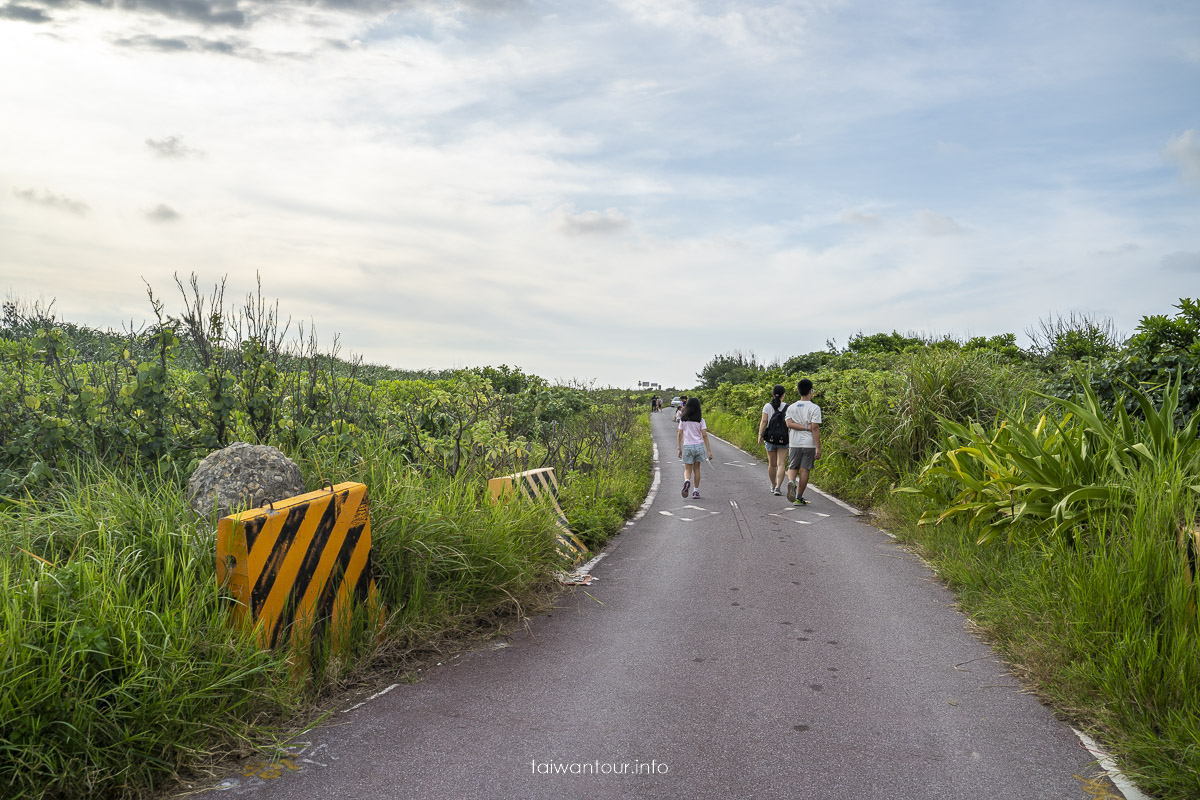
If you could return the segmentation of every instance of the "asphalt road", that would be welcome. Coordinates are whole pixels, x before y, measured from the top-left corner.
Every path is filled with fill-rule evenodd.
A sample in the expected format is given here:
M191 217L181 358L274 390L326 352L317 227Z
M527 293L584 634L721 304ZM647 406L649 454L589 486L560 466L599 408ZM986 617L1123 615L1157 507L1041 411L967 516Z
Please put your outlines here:
M667 412L651 416L664 480L647 514L621 534L592 571L599 582L566 592L553 612L533 619L525 631L429 670L419 683L399 685L308 734L289 759L253 765L204 796L250 796L264 800L432 798L810 798L817 800L1118 797L1106 782L1087 783L1099 770L1072 732L1032 696L1021 692L992 651L968 632L950 594L918 559L829 499L811 493L812 505L799 509L770 494L764 466L731 446L714 440L715 463L703 475L700 500L683 499L673 424Z

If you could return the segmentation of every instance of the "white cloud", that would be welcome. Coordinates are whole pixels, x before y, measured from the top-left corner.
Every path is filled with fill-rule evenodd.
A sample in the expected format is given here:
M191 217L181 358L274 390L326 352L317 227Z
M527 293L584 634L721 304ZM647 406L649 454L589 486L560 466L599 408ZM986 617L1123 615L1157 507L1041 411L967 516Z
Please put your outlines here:
M628 229L631 221L618 209L612 207L602 211L591 210L575 214L573 207L565 206L558 210L559 225L562 230L569 234L612 234Z
M950 217L938 214L928 210L919 210L914 215L918 228L924 233L931 236L952 236L964 234L965 230Z
M1200 188L1200 131L1190 129L1172 138L1164 149L1164 154L1167 159L1178 166L1185 181Z
M1184 252L1175 252L1163 257L1162 262L1162 266L1167 270L1180 273L1200 273L1200 252Z
M876 214L858 211L849 210L841 212L840 221L846 224L861 226L876 226L882 223L882 217Z
M1200 133L1177 133L1178 101L1142 55L1165 45L1145 9L1081 15L1079 6L1029 6L1013 17L938 0L899 0L864 9L843 0L618 0L614 3L360 2L263 3L245 3L246 25L204 25L197 16L116 14L79 3L54 5L56 40L30 34L30 23L0 22L0 71L23 79L0 82L0 106L21 123L0 127L0 284L53 297L80 321L115 325L145 311L139 276L169 290L172 270L236 282L258 270L286 313L307 319L375 361L413 367L512 362L546 375L687 382L713 354L739 347L770 356L810 351L857 330L1019 331L1048 311L1101 310L1126 328L1190 292L1200 194L1163 202L1160 156L1128 143L1169 140L1163 154L1194 180ZM760 279L799 275L810 289L803 328L764 310ZM1091 105L1117 69L1124 85L1141 87L1138 115ZM138 41L150 49L114 47L118 40ZM1043 306L1028 308L1033 284Z

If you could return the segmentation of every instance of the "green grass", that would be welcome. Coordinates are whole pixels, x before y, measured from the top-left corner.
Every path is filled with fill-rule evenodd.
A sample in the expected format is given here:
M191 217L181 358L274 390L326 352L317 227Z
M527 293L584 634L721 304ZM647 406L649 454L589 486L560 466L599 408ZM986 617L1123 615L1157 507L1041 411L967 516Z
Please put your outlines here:
M981 545L965 522L951 521L935 526L917 524L926 499L900 495L887 502L882 522L901 538L917 544L958 596L963 608L991 640L1062 716L1102 741L1141 788L1164 800L1200 797L1200 649L1197 645L1197 584L1188 581L1175 537L1182 517L1195 519L1196 505L1178 470L1142 474L1132 511L1095 511L1079 547L1059 538L1034 539L1027 546Z
M326 478L365 482L371 495L374 575L388 618L382 637L360 616L357 639L334 653L325 652L311 671L296 670L290 652L261 651L228 624L228 603L215 581L215 539L208 521L197 522L185 504L179 476L83 463L61 473L51 492L0 507L0 797L18 798L145 798L231 754L246 754L277 741L311 718L326 692L416 650L491 629L544 603L561 562L554 546L554 520L546 508L521 502L494 503L487 495L485 476L423 474L374 439L353 450L326 451L300 464L312 488ZM591 525L585 532L595 544L612 534L644 497L650 474L650 438L646 419L603 467L563 478L566 512Z
M615 457L609 468L571 473L561 480L562 497L560 498L572 530L579 534L587 546L593 550L603 546L609 538L620 530L626 519L637 510L648 493L653 474L653 448L648 414L639 418L626 446Z

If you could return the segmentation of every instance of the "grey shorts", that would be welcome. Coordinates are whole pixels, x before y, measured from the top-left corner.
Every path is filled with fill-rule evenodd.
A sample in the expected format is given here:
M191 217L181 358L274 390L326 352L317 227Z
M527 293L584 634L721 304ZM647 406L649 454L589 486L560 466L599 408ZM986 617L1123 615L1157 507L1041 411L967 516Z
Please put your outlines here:
M815 462L816 448L801 448L793 447L789 449L789 461L788 465L789 469L795 469L812 470Z

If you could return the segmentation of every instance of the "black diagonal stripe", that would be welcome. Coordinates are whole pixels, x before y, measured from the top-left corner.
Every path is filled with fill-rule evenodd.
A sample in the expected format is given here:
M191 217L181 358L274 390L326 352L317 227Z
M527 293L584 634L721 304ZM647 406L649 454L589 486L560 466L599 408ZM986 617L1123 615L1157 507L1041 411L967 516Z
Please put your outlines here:
M264 605L269 597L279 570L306 515L308 508L305 504L289 509L271 551L257 580L251 594L251 607L253 620L257 621Z
M345 580L345 574L362 532L366 524L350 528L336 558L330 574L318 598L313 629L313 641L318 641L324 636L325 628L332 616L336 599Z
M242 525L247 547L247 554L253 550L254 544L267 519L266 515L262 515L245 521Z
M369 550L367 559L355 585L354 596L357 602L366 602L369 596L370 589L373 584L373 565L370 551Z
M542 483L545 489L557 504L558 492L557 486L552 477L552 472L548 470L544 470L539 476Z
M522 474L517 481L519 487L523 495L530 501L536 502L536 498L535 489L528 474Z
M550 492L549 487L545 480L543 472L536 472L529 475L531 482L535 484L539 497L544 497L544 493L549 494Z
M271 638L271 647L275 647L281 634L292 625L297 607L302 601L337 521L337 503L332 501L327 504L299 568L295 580L290 588L287 600L277 620Z

